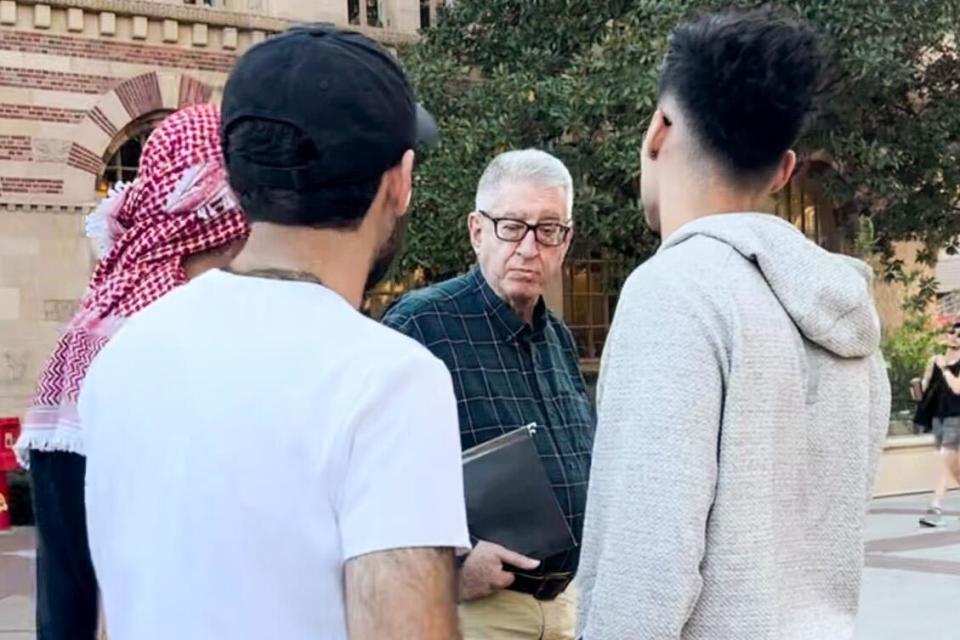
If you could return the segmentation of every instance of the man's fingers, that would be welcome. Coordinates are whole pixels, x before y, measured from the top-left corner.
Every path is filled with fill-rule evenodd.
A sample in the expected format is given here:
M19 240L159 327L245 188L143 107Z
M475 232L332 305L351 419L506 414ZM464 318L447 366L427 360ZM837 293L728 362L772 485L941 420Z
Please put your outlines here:
M515 575L506 571L501 571L495 574L491 582L497 589L505 589L513 584L515 580Z
M531 570L536 568L540 565L540 561L534 559L504 548L500 547L498 551L500 559L503 563L512 565L522 569Z

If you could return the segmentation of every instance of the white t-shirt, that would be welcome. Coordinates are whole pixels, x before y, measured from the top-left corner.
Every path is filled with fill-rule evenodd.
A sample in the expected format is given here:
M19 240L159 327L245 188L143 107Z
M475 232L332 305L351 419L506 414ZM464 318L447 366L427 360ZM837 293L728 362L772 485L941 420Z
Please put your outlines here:
M362 316L337 294L317 284L250 278L214 270L169 294L130 320L95 359L79 398L88 458L86 496L90 542L111 640L346 639L342 566L348 559L372 552L405 547L468 547L457 414L450 376L444 365L419 344Z

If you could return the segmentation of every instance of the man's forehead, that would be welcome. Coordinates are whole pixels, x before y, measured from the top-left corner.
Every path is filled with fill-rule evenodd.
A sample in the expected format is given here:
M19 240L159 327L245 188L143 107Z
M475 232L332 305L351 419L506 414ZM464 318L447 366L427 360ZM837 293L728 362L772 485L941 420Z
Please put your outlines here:
M490 213L497 217L511 217L525 220L529 222L551 218L556 219L565 218L567 202L565 190L562 186L547 186L515 181L503 182L498 192L495 207Z

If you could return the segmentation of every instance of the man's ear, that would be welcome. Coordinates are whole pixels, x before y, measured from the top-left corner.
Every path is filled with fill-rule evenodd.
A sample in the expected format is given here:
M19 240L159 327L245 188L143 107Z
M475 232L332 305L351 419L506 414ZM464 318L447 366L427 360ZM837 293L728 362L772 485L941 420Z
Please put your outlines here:
M467 223L471 245L475 253L479 252L482 236L484 231L482 222L482 218L478 212L474 211L467 215Z
M397 198L403 205L399 215L404 215L408 212L413 193L413 168L415 160L415 152L412 150L407 150L404 154L397 168L396 177L397 182L396 186Z
M672 123L662 110L658 108L651 119L646 138L645 145L645 152L651 160L656 160L663 146L670 131Z
M783 189L793 176L797 165L797 158L796 153L792 150L788 150L781 159L774 178L770 185L769 192L772 196Z

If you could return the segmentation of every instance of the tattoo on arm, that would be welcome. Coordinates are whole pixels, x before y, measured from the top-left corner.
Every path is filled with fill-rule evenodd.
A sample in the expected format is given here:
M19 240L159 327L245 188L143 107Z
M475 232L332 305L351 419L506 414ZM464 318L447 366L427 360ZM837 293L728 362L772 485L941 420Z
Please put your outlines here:
M456 604L456 574L452 548L405 548L368 554L347 561L345 569L345 587L349 637L353 640L460 640Z

